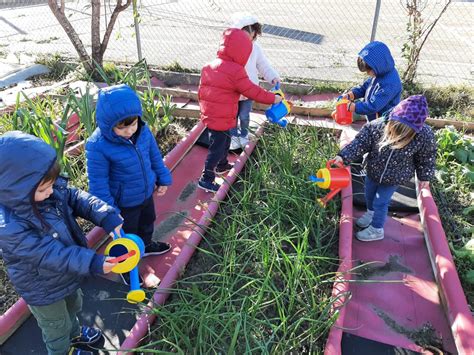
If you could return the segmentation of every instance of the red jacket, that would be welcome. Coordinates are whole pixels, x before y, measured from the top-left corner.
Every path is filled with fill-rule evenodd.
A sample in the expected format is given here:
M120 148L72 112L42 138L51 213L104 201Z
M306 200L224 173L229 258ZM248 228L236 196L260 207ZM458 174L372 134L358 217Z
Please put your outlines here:
M223 34L217 56L215 60L203 67L201 72L201 76L198 94L201 113L201 119L208 128L219 131L225 131L235 127L238 108L238 102L241 94L248 98L264 104L273 104L276 95L261 88L250 81L244 67L252 51L252 43L247 33L239 29L226 29Z

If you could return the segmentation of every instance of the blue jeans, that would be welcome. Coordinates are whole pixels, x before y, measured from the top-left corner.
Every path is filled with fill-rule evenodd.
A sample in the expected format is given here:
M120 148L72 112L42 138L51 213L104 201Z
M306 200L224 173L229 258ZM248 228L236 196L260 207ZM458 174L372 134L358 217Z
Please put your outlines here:
M398 186L380 184L375 182L366 176L365 179L365 194L367 209L374 211L374 213L371 225L375 228L383 228L386 219L389 206L392 197Z
M83 294L81 289L78 290L61 300L50 305L42 306L34 306L28 305L42 332L42 337L47 349L49 355L65 355L68 351L70 347L70 340L75 337L80 335L80 327L77 315L82 309L82 302Z
M243 100L239 101L237 119L238 117L238 126L240 124L240 134L237 127L230 130L230 135L234 137L246 137L248 134L248 129L250 121L250 114L253 104L253 100L246 99L248 100Z
M201 180L210 183L214 182L215 176L214 168L224 166L228 163L227 156L231 142L231 138L228 131L216 131L208 128L210 145L209 144L208 153L203 173L202 172Z

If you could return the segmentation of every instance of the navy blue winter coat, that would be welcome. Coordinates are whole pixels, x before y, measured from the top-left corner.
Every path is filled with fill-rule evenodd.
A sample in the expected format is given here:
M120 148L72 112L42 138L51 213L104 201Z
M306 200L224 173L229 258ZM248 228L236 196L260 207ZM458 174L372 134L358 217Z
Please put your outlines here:
M400 78L395 66L393 58L388 47L382 42L375 41L368 44L360 51L359 56L372 68L376 75L376 78L369 78L360 86L351 89L355 99L362 98L365 100L355 103L355 112L362 115L367 115L368 120L371 121L383 115L399 103L401 98L402 86Z
M437 144L434 134L430 127L425 124L410 143L403 148L399 149L392 149L389 147L384 147L380 152L378 143L381 141L387 119L384 117L366 124L360 131L352 142L342 149L338 155L341 156L346 164L362 158L365 153L369 153L366 159L366 166L367 176L372 180L380 184L391 185L400 185L409 181L414 175L416 170L417 178L421 181L430 181L434 176L435 172Z
M156 185L161 186L171 185L172 181L170 172L164 164L161 154L154 137L150 130L144 122L139 120L138 136L135 143L117 135L113 132L113 128L119 122L127 118L136 116L141 117L142 113L141 104L137 95L128 85L118 85L101 90L99 94L96 111L96 116L98 127L86 144L86 153L90 193L100 198L109 204L119 208L138 206L151 196Z
M123 222L117 211L91 195L73 188L68 188L66 179L59 177L53 187L53 194L45 201L35 204L36 210L33 206L35 190L56 159L56 153L52 148L38 138L19 132L10 132L0 137L0 225L0 247L10 280L19 294L23 297L27 304L35 306L49 305L62 299L76 291L79 287L83 277L102 273L104 257L87 248L87 243L83 233L75 218L78 216L91 221L109 232Z

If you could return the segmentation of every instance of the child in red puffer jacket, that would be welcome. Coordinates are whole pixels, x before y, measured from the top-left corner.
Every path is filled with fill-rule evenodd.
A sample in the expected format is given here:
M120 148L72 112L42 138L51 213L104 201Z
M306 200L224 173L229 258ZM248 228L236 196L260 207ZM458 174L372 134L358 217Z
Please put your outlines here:
M250 80L245 69L245 65L252 51L252 43L249 33L239 29L226 29L223 34L216 59L204 66L201 72L201 77L198 94L201 113L201 119L208 129L210 145L208 154L203 172L199 181L198 186L206 191L215 192L219 189L220 185L214 182L216 172L220 174L229 171L232 167L227 158L231 138L229 130L236 127L236 120L240 95L264 104L280 103L281 97L261 88Z

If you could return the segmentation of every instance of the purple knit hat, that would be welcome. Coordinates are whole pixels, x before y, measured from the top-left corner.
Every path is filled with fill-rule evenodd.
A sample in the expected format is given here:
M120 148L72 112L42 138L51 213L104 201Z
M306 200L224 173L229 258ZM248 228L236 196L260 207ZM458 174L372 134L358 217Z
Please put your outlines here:
M397 105L394 108L389 115L389 120L398 121L412 128L416 133L420 132L428 115L429 115L427 102L425 97L422 95L413 95L403 100Z

